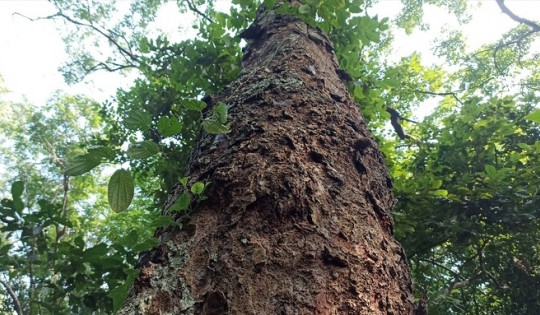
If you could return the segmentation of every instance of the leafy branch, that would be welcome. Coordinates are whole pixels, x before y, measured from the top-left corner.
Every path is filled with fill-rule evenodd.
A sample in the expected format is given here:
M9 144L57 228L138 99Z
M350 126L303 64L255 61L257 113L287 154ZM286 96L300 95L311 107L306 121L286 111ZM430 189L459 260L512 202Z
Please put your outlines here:
M500 49L514 45L519 44L526 38L530 36L535 33L540 32L540 25L535 22L518 16L509 9L504 2L504 0L495 0L502 11L502 12L518 23L524 24L531 27L529 31L524 33L516 39L506 42L501 41L495 48L493 52L493 59L495 67L498 71L500 69L498 65L496 56Z

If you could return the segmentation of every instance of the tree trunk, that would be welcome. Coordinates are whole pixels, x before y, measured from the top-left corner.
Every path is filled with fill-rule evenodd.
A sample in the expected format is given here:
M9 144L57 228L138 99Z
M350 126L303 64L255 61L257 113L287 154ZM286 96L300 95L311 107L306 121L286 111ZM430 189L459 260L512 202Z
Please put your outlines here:
M279 16L268 10L242 35L250 41L243 60L244 69L240 77L210 103L227 103L232 130L229 134L215 136L203 132L189 163L189 181L207 180L212 183L206 192L207 198L188 217L177 215L181 227L159 230L160 244L140 262L140 272L120 314L413 314L413 300L409 271L403 249L392 237L393 224L390 213L395 202L391 192L391 182L381 153L371 137L358 106L350 97L343 80L347 75L339 69L331 44L326 35L291 16ZM166 208L183 192L179 187L173 194Z

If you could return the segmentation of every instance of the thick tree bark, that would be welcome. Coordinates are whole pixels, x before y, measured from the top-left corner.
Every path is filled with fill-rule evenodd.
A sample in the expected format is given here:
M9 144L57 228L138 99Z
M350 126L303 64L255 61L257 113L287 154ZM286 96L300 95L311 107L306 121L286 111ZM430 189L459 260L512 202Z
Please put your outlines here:
M392 237L393 224L390 213L395 201L391 193L391 183L382 155L367 129L357 104L350 98L330 42L323 33L290 16L280 16L268 11L243 35L250 40L245 55L242 75L211 103L223 102L228 105L232 131L228 134L215 136L203 133L189 164L190 181L208 180L212 183L206 193L209 199L200 204L188 218L179 216L180 228L169 228L159 231L160 243L141 263L141 271L120 314L413 314L413 300L409 271L402 247ZM172 196L168 206L182 193L180 187Z

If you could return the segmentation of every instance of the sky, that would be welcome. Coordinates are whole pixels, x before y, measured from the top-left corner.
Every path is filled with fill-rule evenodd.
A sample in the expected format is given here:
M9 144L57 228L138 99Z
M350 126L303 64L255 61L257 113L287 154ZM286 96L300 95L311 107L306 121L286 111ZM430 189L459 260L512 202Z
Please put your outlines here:
M52 5L44 0L0 0L0 74L4 80L3 85L10 91L4 98L11 101L27 101L37 106L44 103L59 89L71 94L81 93L100 101L105 101L113 95L118 87L129 87L134 77L125 78L119 75L104 72L93 74L82 83L71 86L66 85L58 69L67 58L60 34L54 22L45 20L33 22L12 13L17 12L30 17L44 16L54 13ZM437 62L430 50L433 40L441 35L441 30L458 27L446 10L434 7L428 7L425 12L426 20L431 26L428 32L416 32L407 37L403 31L396 31L394 50L391 60L396 60L415 51L422 53L423 61L428 64ZM493 42L503 33L518 24L502 13L494 0L470 0L471 6L477 8L472 13L473 19L463 30L471 49L476 48L483 44ZM191 21L189 17L181 16L179 12L169 7L161 10L154 26L156 30L169 34L170 39L180 39L190 27L178 31L178 24L170 21ZM533 20L540 20L540 0L506 0L507 6L518 15ZM369 14L392 18L401 8L400 0L381 0L376 6L368 11ZM228 1L218 0L223 7Z

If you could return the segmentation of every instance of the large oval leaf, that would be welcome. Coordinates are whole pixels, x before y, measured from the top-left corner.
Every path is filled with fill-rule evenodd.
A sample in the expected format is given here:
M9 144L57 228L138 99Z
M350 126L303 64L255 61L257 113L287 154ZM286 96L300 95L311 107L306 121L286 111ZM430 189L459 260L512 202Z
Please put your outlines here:
M525 119L533 121L537 123L540 123L540 109L536 109L529 114L530 115L525 116Z
M180 211L188 209L189 206L191 202L191 198L189 194L186 192L184 192L177 200L173 205L168 208L169 211Z
M207 120L203 120L202 125L205 131L211 134L220 134L229 133L230 129L228 125L224 125L217 121L210 119L205 119Z
M127 117L125 118L123 123L125 127L131 130L138 130L145 131L150 128L152 119L150 115L146 112L141 110L135 110L129 112Z
M130 146L130 147L127 152L130 158L139 159L144 159L154 155L158 153L159 151L159 146L155 143L153 141L147 140L142 142L134 144L135 145Z
M11 189L12 198L15 199L20 198L24 190L24 182L22 181L17 181L12 184Z
M214 114L218 117L217 122L218 120L221 124L225 124L227 122L228 116L228 112L227 105L221 102L219 102L213 109Z
M183 100L181 103L186 109L200 111L206 107L207 106L205 102L191 99L186 99L188 100Z
M157 124L158 130L159 133L165 137L169 137L177 134L181 131L182 127L182 123L179 122L178 119L164 116L159 119L159 120Z
M133 198L134 194L134 182L130 172L124 169L119 169L111 176L108 187L108 199L110 207L116 212L121 212L127 209L131 202Z
M79 155L69 162L65 169L65 174L71 176L76 176L81 175L89 171L97 166L101 163L100 159L95 156L91 154L86 154L82 155Z

